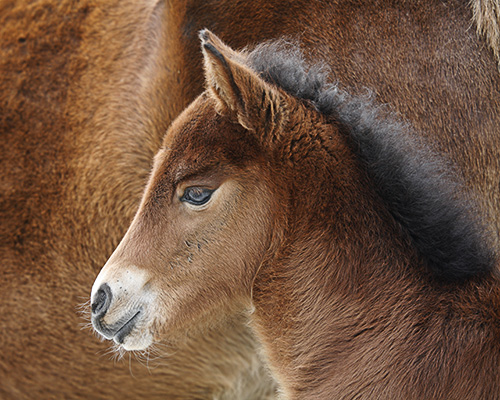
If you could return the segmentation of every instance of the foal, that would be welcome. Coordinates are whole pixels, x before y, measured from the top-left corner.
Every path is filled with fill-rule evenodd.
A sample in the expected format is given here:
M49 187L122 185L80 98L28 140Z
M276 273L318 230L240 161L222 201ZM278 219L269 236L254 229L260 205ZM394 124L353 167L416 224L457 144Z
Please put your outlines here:
M295 51L280 51L280 44L262 45L250 53L234 52L208 31L201 32L207 91L195 100L172 125L155 160L154 169L139 210L126 235L101 272L92 289L93 326L102 334L129 349L144 349L157 340L174 340L190 329L199 329L238 310L252 310L251 322L286 399L376 398L455 399L474 398L500 398L500 292L494 272L494 257L472 207L460 199L468 197L443 166L405 126L388 121L382 111L327 84L320 68L307 70Z

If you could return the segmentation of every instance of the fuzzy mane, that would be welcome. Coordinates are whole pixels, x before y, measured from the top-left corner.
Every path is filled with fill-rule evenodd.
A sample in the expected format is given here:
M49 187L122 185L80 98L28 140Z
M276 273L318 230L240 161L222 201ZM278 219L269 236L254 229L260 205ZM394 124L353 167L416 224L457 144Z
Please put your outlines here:
M380 107L375 107L369 97L363 98L354 97L328 82L328 69L321 65L307 66L298 47L286 42L270 42L259 46L248 54L248 63L264 80L281 88L288 93L313 105L321 113L340 122L343 131L349 137L353 150L373 181L375 188L394 218L408 233L417 249L424 258L435 277L442 281L455 282L486 274L494 269L494 257L487 240L486 230L479 222L471 202L465 199L466 190L453 176L440 158L426 148L419 138L410 134L410 127L386 117L381 117Z

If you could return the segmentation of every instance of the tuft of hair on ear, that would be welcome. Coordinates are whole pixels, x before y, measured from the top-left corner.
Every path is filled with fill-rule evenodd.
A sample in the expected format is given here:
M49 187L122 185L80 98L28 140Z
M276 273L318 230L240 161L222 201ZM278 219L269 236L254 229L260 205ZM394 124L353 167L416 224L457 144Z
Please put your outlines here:
M279 90L263 80L256 72L247 65L245 52L236 52L222 42L216 35L206 29L199 33L204 58L205 78L207 89L216 103L217 112L232 118L248 130L257 131L274 131L282 126L286 113L285 101Z
M201 40L204 59L204 63L206 86L209 92L216 101L220 113L225 114L229 111L236 111L242 106L241 101L241 95L239 89L235 84L233 74L227 58L231 56L237 57L232 50L227 46L216 36L206 29L200 32L199 36Z

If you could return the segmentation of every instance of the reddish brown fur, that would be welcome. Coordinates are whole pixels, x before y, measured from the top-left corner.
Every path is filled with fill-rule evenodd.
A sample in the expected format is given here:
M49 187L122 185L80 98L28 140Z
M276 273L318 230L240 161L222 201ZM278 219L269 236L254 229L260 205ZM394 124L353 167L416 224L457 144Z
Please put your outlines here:
M247 3L221 2L168 2L156 10L157 18L149 19L155 4L136 5L125 2L81 3L77 6L48 0L26 4L4 1L0 7L1 83L0 91L2 146L2 215L0 240L2 260L0 307L3 317L1 327L0 393L2 398L83 397L134 398L148 392L148 397L205 398L233 386L240 369L208 348L207 354L181 351L163 367L155 369L152 375L133 363L134 380L123 363L114 364L105 356L94 356L97 351L107 348L78 328L80 320L73 308L87 296L89 284L124 232L135 210L151 160L169 123L203 88L197 31L208 26L237 48L266 39L299 32L306 48L313 43L335 53L334 75L347 85L374 87L382 102L390 102L403 116L427 133L438 127L445 132L484 131L482 164L468 169L477 162L449 135L435 146L464 161L460 171L485 199L482 206L498 228L497 156L491 152L491 136L496 136L498 103L476 103L470 108L471 98L448 94L456 83L448 71L460 74L462 82L473 85L474 98L495 99L498 87L493 58L468 29L472 13L460 2L412 6L410 2L393 7L388 2L356 9L340 4L318 15L308 1ZM396 30L408 18L419 29ZM455 31L464 40L450 43L445 39ZM214 369L208 359L225 360L225 364ZM331 24L327 35L323 31L323 18ZM253 347L247 333L242 333L245 344ZM440 81L428 80L437 69ZM448 109L428 107L433 104L445 104ZM398 7L408 8L410 13L396 11ZM234 328L234 337L238 338L241 328ZM357 33L345 28L358 25ZM384 45L375 38L386 38Z
M404 119L412 122L417 130L429 135L437 129L443 131L434 144L439 152L449 153L451 158L462 164L460 170L468 184L480 193L481 206L496 228L495 232L500 231L497 176L487 171L496 171L496 155L491 153L494 146L498 105L494 54L470 28L471 21L482 18L477 14L473 14L466 1L447 2L375 1L357 5L341 1L323 9L311 8L308 1L285 4L266 1L261 4L244 5L234 8L223 0L214 5L186 3L170 14L167 24L172 28L169 37L175 37L167 51L169 59L183 78L169 81L176 93L195 93L203 84L200 57L196 41L198 30L205 28L211 29L233 48L238 48L264 40L283 36L299 40L306 53L312 49L314 54L307 54L311 60L327 59L333 75L346 87L355 88L363 92L366 87L374 90L380 103L389 103ZM472 136L479 131L482 168L472 169L467 167L477 162L464 145L456 142L456 133L468 129ZM494 28L497 1L471 1L472 9L481 9ZM471 104L474 98L487 99L491 101ZM486 37L495 36L498 29L492 28ZM458 89L472 84L467 93ZM196 96L187 95L185 106ZM251 23L251 29L243 28ZM496 232L494 241L499 242Z
M208 33L204 33L207 82L211 95L201 95L169 129L140 210L126 237L108 263L108 272L117 266L138 265L148 273L153 289L174 297L173 303L160 296L153 316L156 338L178 336L191 324L199 325L228 308L246 306L244 295L250 295L255 309L251 322L262 341L273 372L287 398L329 399L334 398L431 398L435 399L498 398L500 394L499 364L500 346L500 292L497 279L491 276L453 285L434 281L421 267L421 260L377 196L367 175L360 167L344 135L316 111L261 80L255 73L239 61L245 57L234 53ZM202 211L186 211L181 199L186 186L213 187L222 192ZM187 257L184 239L204 244L202 250ZM145 256L136 247L145 241L155 250ZM170 272L160 268L171 259L177 264ZM225 293L220 299L228 305L214 301L215 293ZM271 114L262 115L272 102ZM215 183L211 180L215 170L219 177Z
M155 267L179 252L178 242L194 233L209 246L201 261L223 278L208 278L206 291L215 293L229 284L234 292L251 291L254 308L253 325L263 342L272 370L287 398L431 398L435 399L498 398L500 394L499 364L500 344L500 292L497 279L491 277L459 284L447 285L430 280L419 266L419 259L375 195L369 180L357 163L344 136L320 115L264 82L245 66L237 64L244 56L236 56L214 37L205 33L207 42L226 57L225 63L206 49L207 82L213 98L202 96L172 125L138 216L120 247L124 249L112 258L114 263L141 265L152 275L158 288L176 287L176 272L161 272ZM169 171L176 171L178 165L190 166L193 184L204 186L207 182L204 171L210 170L216 159L226 181L239 181L239 191L227 191L210 206L219 207L227 201L229 217L217 231L209 235L170 196L172 181ZM268 243L266 252L250 246L255 262L250 261L241 269L236 261L232 272L222 270L239 252L230 245L245 243L233 210L239 213L253 206L255 215L273 215L266 220L259 217L249 225ZM181 315L169 307L159 312L158 337L177 334L180 323L199 323L200 316L186 310ZM285 112L286 123L275 126L265 122L281 118L263 118L257 106L265 98L275 100L275 113ZM138 260L134 248L137 237L162 250L152 258ZM210 208L202 213L203 224L213 224L221 213ZM197 272L194 266L184 266L196 275L193 287L207 278L207 271ZM148 233L153 221L167 221ZM158 186L166 189L161 199L155 196ZM237 162L226 154L240 154L244 157ZM261 228L273 233L265 240ZM214 110L221 110L226 119L214 114ZM242 171L232 169L236 162L241 164ZM214 305L203 302L204 312ZM165 237L161 244L152 240L157 237ZM249 282L255 273L255 279L250 289Z
M500 398L500 326L500 288L494 275L480 276L458 283L446 283L430 277L422 257L392 217L353 152L347 137L339 131L339 126L307 105L261 79L245 62L245 54L234 53L209 32L202 33L208 91L187 108L168 131L139 211L124 239L101 272L99 284L134 265L147 275L147 291L157 293L142 325L129 333L137 337L143 329L151 329L157 339L181 335L232 309L253 304L252 324L263 344L273 372L288 399L370 398L431 398L435 399ZM462 156L453 167L480 196L482 211L493 225L496 215L490 205L499 202L492 180L499 175L498 152L500 144L493 128L500 120L497 112L498 96L485 95L484 87L469 84L472 75L498 89L500 81L493 58L476 45L474 35L468 35L464 24L462 34L452 42L457 53L463 46L478 63L468 68L433 56L436 44L427 37L427 31L409 38L432 49L425 56L411 52L411 67L404 76L398 63L390 69L380 61L398 54L406 61L404 49L391 47L376 55L388 85L360 73L363 82L371 82L381 97L388 86L392 93L400 94L411 85L431 84L414 80L413 72L431 70L439 72L444 61L456 74L432 82L433 90L392 98L391 105L401 112L402 105L415 104L427 109L426 119L418 119L418 106L404 113L435 150L453 157ZM217 188L207 207L192 209L183 198L187 187ZM328 53L319 41L304 48L310 56L327 62L335 72L337 52ZM458 111L455 135L448 131L449 114ZM191 252L186 242L203 243L203 247ZM146 243L153 249L146 254L137 250ZM411 18L425 20L431 17L424 12ZM477 103L488 111L476 116ZM444 18L439 28L451 33ZM168 271L163 266L172 260L176 264ZM350 79L333 73L343 83ZM376 26L371 37L381 33ZM114 313L121 309L110 303ZM378 18L371 9L371 21ZM407 26L395 25L395 32ZM430 121L436 124L422 131ZM360 90L352 81L351 90ZM464 107L457 111L455 102Z
M64 398L136 399L141 397L186 399L205 398L264 397L273 387L256 355L254 340L245 325L246 317L238 316L225 322L223 327L206 331L204 337L190 339L176 348L158 348L163 359L150 362L151 371L128 355L122 362L114 362L107 343L101 343L86 328L77 307L88 299L90 283L123 234L134 214L155 152L171 119L185 103L156 92L157 85L168 87L168 77L163 76L163 59L165 6L151 2L80 2L77 7L71 2L38 1L28 5L6 1L0 7L0 110L2 181L0 252L2 256L0 302L2 321L0 325L0 399ZM171 74L177 80L177 70Z

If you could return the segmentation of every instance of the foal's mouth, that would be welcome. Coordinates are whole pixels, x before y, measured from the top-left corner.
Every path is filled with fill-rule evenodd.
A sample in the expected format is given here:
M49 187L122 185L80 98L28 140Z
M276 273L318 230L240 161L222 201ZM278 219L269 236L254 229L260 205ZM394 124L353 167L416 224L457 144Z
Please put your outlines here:
M136 323L138 317L141 312L139 309L127 322L126 322L118 329L113 337L113 340L118 344L123 344L125 338L133 329Z
M111 325L106 324L99 318L93 319L93 324L95 329L108 340L112 339L118 344L123 344L126 336L132 331L135 326L139 316L141 314L141 310L139 310L129 318L124 318L115 323Z

